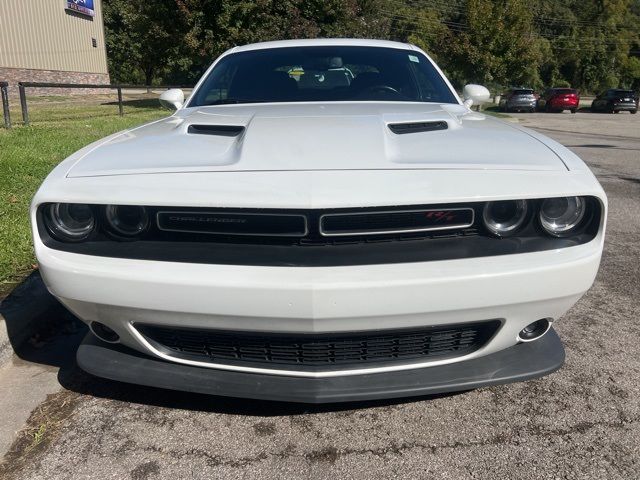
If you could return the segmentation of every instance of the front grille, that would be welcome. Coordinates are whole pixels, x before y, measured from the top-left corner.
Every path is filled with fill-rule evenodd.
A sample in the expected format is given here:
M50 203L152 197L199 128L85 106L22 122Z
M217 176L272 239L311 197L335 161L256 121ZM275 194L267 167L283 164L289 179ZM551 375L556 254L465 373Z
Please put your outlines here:
M443 209L429 209L374 212L326 214L320 218L320 231L323 236L330 236L373 235L389 233L418 232L454 229L462 229L472 226L474 222L474 210L470 208L447 208Z
M326 237L346 236L351 237L376 236L384 240L394 234L408 234L446 230L462 232L475 224L475 209L471 206L443 206L408 208L389 207L384 209L368 208L341 210L286 210L282 211L266 210L239 210L229 209L211 210L195 208L176 209L168 208L159 208L155 211L156 225L161 234L177 236L194 235L204 235L214 240L237 237L231 241L251 242L252 238L262 243L270 238L277 242L295 242L302 239L304 243L324 243Z
M222 211L189 211L160 211L156 214L158 228L163 231L189 233L250 236L277 236L304 237L307 233L307 216L296 214L226 212Z
M136 328L157 348L170 355L182 358L221 364L270 368L275 368L279 365L291 370L327 370L372 365L403 363L440 359L466 355L482 347L498 329L501 322L494 320L483 322L422 328L418 329L386 330L367 332L354 332L335 334L265 334L156 326L137 324Z

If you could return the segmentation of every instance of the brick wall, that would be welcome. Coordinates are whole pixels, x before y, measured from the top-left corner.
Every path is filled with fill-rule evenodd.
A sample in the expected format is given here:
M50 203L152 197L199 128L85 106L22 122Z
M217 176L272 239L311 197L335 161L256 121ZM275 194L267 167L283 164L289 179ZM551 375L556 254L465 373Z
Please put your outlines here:
M18 97L18 82L42 82L55 83L94 84L110 84L109 74L74 72L42 70L24 69L0 67L0 81L5 81L9 83L9 95L12 97ZM109 93L109 90L101 89L72 89L50 88L27 88L27 95L71 95L101 93Z

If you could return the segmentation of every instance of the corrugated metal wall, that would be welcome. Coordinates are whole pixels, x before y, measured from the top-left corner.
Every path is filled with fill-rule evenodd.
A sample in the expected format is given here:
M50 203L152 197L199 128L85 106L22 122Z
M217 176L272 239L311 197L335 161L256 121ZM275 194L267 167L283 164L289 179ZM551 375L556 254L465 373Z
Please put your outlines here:
M93 18L67 12L65 8L66 0L0 0L0 67L20 68L98 73L107 73L106 55L101 0L94 0L96 14ZM97 48L92 46L92 38L97 39Z

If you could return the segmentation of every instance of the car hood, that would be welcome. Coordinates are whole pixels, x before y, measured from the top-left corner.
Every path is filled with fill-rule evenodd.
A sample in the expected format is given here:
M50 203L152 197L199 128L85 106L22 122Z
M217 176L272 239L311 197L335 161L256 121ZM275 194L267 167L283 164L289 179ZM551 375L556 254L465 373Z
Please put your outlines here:
M469 111L461 105L378 102L333 103L230 105L182 109L172 116L116 135L86 150L66 173L68 177L78 177L153 173L204 172L420 169L532 170L536 171L567 170L559 157L549 146L519 127ZM398 134L391 131L390 124L446 122L447 129ZM236 135L213 127L235 127L241 132Z

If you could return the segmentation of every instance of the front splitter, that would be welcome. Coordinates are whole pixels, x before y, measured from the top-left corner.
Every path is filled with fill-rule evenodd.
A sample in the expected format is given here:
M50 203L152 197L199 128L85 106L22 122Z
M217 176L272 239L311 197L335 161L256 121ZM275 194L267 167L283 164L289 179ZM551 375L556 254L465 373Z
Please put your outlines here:
M103 343L90 333L85 337L77 352L77 360L80 367L93 375L123 382L168 389L214 395L266 400L307 403L332 403L428 395L467 390L493 385L522 381L540 377L553 372L563 365L565 357L564 348L556 332L552 329L543 338L533 342L519 344L504 350L478 358L446 365L391 372L327 378L311 378L280 376L226 371L174 363L147 356L123 346Z

